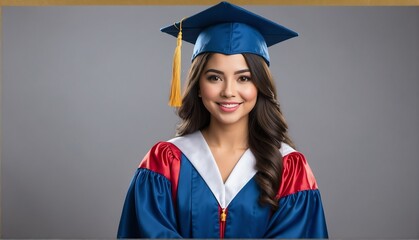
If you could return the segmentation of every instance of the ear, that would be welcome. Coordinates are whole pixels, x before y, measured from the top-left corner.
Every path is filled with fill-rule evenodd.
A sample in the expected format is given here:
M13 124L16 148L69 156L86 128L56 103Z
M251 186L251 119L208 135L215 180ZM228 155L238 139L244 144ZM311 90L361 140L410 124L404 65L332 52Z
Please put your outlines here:
M202 96L201 97L201 92L199 88L198 91L198 97L201 98Z

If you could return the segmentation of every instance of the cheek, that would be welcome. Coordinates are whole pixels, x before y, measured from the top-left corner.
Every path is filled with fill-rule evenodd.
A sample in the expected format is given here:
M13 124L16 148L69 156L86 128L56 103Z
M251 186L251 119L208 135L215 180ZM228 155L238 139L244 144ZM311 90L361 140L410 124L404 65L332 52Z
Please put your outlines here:
M200 82L200 93L201 97L205 99L206 98L212 98L218 95L218 90L213 85Z
M243 89L241 93L242 97L243 98L248 101L256 101L258 93L257 89L253 84L251 87L247 87Z

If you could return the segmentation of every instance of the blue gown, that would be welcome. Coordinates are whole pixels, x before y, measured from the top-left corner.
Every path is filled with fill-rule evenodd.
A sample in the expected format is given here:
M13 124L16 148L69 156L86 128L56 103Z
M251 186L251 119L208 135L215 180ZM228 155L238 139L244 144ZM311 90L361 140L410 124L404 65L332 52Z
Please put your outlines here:
M328 234L320 195L314 176L303 155L283 143L280 150L283 157L284 168L281 185L278 193L279 209L274 212L267 206L260 205L258 200L260 191L254 177L256 173L254 166L256 160L250 150L246 151L236 165L225 183L222 180L214 159L200 131L192 134L156 144L143 159L133 178L128 191L124 205L117 235L118 238L327 238Z

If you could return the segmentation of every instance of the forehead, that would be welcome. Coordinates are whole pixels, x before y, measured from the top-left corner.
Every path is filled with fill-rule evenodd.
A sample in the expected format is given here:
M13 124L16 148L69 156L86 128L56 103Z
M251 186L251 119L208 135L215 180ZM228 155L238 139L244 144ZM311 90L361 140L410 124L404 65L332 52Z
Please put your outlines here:
M242 54L238 54L228 55L219 53L215 53L211 55L211 56L208 60L205 68L208 69L212 68L216 68L218 70L225 71L232 70L234 71L246 69L248 68L246 61Z

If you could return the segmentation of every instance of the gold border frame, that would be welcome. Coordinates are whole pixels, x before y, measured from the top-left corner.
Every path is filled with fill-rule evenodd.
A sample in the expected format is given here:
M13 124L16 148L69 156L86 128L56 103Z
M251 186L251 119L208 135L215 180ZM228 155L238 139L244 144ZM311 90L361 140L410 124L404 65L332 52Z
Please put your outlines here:
M221 0L1 0L0 6L55 6L78 5L211 5L219 2ZM419 6L419 0L251 0L247 1L243 0L231 0L231 2L240 5L278 5L301 6Z
M2 47L2 8L0 4L0 238L3 238L2 225L2 216L3 218L2 211L2 196L1 192L2 186L2 167L1 169L2 161L2 157L1 159L2 153L2 130L1 126L2 120L1 107L2 101L1 103L2 95Z

